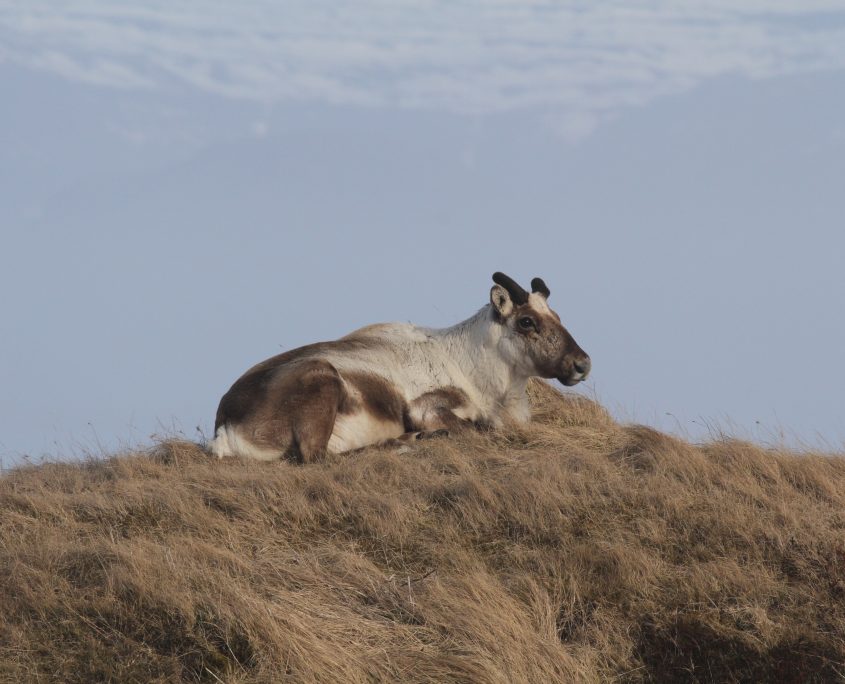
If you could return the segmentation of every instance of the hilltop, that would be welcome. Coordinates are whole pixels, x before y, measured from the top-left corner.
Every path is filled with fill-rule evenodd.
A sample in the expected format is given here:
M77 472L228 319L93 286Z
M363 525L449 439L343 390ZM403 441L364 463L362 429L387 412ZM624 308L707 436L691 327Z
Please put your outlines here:
M0 681L123 682L679 682L824 682L845 680L845 459L841 455L797 454L724 438L698 446L643 426L617 424L599 404L537 383L531 389L536 420L528 427L420 442L411 452L374 448L307 466L211 459L199 444L168 440L148 450L104 459L21 468L0 480Z

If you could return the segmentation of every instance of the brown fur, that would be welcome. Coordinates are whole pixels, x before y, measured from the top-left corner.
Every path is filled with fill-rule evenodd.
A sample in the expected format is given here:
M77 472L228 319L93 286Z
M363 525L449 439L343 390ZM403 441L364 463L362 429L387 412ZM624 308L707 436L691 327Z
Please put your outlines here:
M272 357L250 368L238 379L221 399L216 416L215 431L222 425L229 423L240 423L257 412L269 402L274 403L275 398L269 397L270 393L278 392L280 385L278 371L283 367L306 360L323 351L332 351L344 353L362 351L381 343L377 340L356 338L349 336L335 341L315 343L294 349ZM340 407L343 412L348 407Z
M305 360L300 362L295 369L283 374L260 374L263 393L271 399L257 404L255 411L246 415L237 425L245 437L258 447L270 449L278 448L281 456L293 457L303 462L311 462L323 456L338 412L342 406L345 411L347 394L339 374L330 363L320 360ZM258 378L250 376L246 379L247 387L256 383Z
M435 431L442 430L455 431L473 426L471 421L458 417L453 411L469 404L469 399L465 392L457 387L449 386L423 394L412 403L412 413L422 415L422 421L414 426L415 429L425 431Z
M510 318L515 321L514 330L526 338L528 350L540 376L546 378L556 378L564 384L568 384L568 380L584 363L589 367L589 357L580 347L565 327L561 324L559 316L553 311L539 312L528 303L515 306ZM518 324L519 320L527 317L533 321L534 327L528 330L522 329Z
M215 429L224 424L233 424L246 439L260 449L279 450L279 456L309 463L325 455L337 415L352 415L362 409L383 422L396 424L397 434L412 431L405 401L386 379L370 373L346 373L342 376L329 361L307 357L328 348L334 350L359 350L366 347L361 340L345 338L334 343L319 343L286 352L255 366L242 376L222 398L218 410Z
M376 418L388 422L395 422L403 426L408 424L408 408L406 402L396 390L386 379L371 373L362 373L348 372L343 374L344 380L360 392L363 402L363 408Z
M381 344L380 340L368 339L351 335L334 341L309 344L277 355L259 363L247 370L233 385L221 400L216 417L215 429L228 422L238 422L254 411L257 405L265 402L270 384L275 376L275 371L294 362L306 359L324 351L347 353L359 352Z

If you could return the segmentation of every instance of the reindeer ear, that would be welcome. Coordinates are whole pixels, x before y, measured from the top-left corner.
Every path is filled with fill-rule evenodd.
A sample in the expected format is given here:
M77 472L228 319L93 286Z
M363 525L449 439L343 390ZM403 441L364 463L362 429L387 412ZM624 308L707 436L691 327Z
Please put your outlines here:
M514 307L510 296L507 290L502 286L497 284L491 288L490 295L491 304L501 317L506 317L512 313Z

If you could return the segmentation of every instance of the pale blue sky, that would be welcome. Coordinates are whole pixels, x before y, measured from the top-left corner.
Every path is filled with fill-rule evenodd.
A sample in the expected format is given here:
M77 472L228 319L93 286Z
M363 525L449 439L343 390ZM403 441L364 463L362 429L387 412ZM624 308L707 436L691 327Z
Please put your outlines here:
M341 335L370 322L401 319L438 327L464 319L487 301L491 272L500 269L525 282L539 274L550 285L554 307L594 361L594 376L580 391L595 396L619 416L704 438L710 424L765 442L799 441L841 449L845 436L840 390L845 384L845 329L841 301L845 285L845 2L764 2L624 2L362 2L338 7L328 2L149 2L20 0L0 6L0 289L0 452L7 466L25 454L64 456L148 442L152 433L210 433L218 398L247 366L284 349Z

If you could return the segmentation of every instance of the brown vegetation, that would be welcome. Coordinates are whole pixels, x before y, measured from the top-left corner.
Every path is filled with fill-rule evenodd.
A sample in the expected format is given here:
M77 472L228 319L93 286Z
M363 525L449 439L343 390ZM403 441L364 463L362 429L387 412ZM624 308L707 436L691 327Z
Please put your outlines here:
M644 427L619 425L595 402L560 395L540 383L533 387L536 422L525 428L420 443L407 453L375 448L312 465L211 460L198 445L172 440L146 452L79 464L55 464L16 470L0 481L0 681L368 682L839 681L845 678L845 458L781 453L729 439L696 446Z

